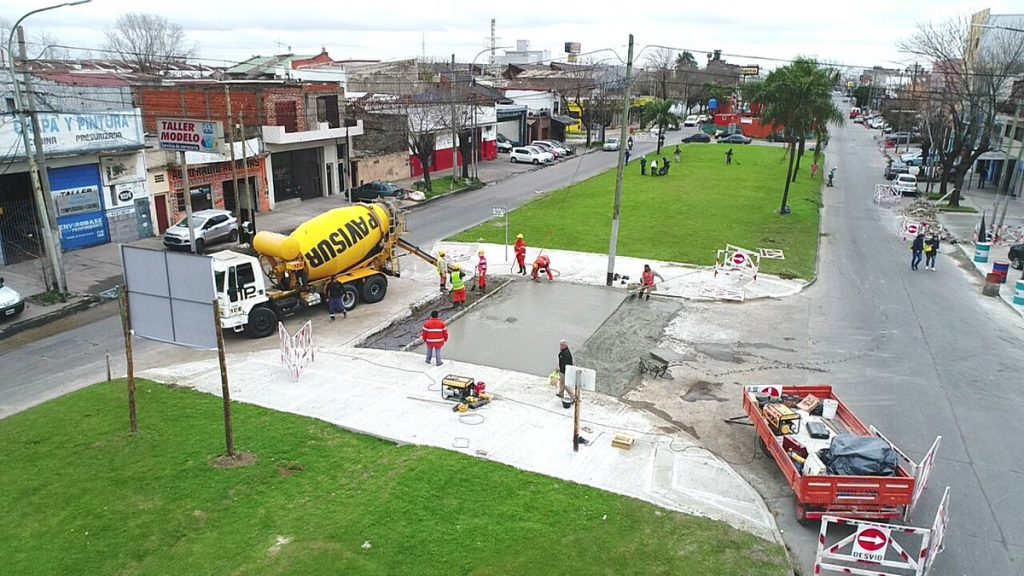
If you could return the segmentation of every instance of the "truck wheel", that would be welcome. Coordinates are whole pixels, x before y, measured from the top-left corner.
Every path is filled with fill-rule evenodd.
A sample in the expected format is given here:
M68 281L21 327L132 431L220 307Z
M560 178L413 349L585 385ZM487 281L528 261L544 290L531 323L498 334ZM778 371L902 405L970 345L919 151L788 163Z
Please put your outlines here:
M343 287L344 292L342 296L342 305L346 311L352 311L357 305L359 292L356 287L346 283Z
M271 335L277 327L278 319L274 311L266 307L261 306L250 310L248 317L248 322L245 326L244 331L247 336L251 338L263 338Z
M362 290L362 298L365 303L370 304L377 303L384 299L386 294L388 285L387 280L383 275L375 275L368 278L363 285Z
M802 526L809 526L814 524L816 522L814 520L807 517L807 511L806 507L796 502L795 507L795 517L798 523Z

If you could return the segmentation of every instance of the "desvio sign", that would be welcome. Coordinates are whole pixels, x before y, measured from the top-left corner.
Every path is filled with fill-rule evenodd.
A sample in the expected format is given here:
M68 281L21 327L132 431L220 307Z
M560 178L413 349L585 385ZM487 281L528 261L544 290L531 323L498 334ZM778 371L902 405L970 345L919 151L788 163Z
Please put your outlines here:
M221 122L189 119L158 119L158 137L160 148L165 150L219 153L223 139L223 126Z

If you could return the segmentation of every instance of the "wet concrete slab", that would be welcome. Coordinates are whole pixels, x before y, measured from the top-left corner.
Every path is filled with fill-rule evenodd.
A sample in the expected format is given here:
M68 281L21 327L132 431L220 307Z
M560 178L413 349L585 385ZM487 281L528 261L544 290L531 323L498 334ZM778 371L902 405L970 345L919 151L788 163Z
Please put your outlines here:
M448 327L449 339L443 350L444 357L542 376L548 376L557 366L558 342L567 339L571 350L579 349L619 307L625 296L623 291L605 287L545 281L538 283L521 278L490 298L486 305L470 311ZM416 350L425 352L420 345Z

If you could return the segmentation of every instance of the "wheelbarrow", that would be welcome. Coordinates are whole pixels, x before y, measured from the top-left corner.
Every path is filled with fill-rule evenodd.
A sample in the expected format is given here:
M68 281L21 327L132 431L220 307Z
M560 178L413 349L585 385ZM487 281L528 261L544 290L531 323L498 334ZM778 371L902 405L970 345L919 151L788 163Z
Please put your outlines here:
M641 374L650 374L655 378L665 376L670 364L669 362L649 352L639 357L639 367Z

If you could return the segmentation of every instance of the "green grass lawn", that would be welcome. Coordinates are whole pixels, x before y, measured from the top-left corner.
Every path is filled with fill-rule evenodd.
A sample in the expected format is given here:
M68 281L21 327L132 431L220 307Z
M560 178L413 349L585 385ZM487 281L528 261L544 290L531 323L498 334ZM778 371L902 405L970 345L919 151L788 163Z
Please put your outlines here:
M431 179L431 192L424 191L427 198L431 198L444 195L458 191L478 183L472 178L467 179L459 178L454 181L454 186L452 176L447 176Z
M209 462L224 450L220 400L213 396L141 382L139 388L140 435L129 435L123 382L94 386L0 421L0 548L4 574L202 574L505 575L568 574L785 575L784 549L717 522L664 511L642 502L440 449L401 446L344 431L319 421L240 404L234 407L235 434L240 449L257 455L258 463L248 468L216 469Z
M682 144L681 164L672 163L668 177L641 176L639 158L632 158L625 172L618 250L619 255L709 265L714 263L716 251L728 243L752 250L767 248L784 249L785 261L763 260L763 272L807 279L814 277L818 238L821 174L812 181L809 176L810 152L805 155L800 175L792 186L788 203L793 212L786 216L779 215L788 159L782 147L734 146L734 165L725 166L726 144ZM509 214L512 235L522 232L530 246L608 254L616 171L612 170L541 198ZM499 243L504 241L503 219L497 219L454 236L453 240L468 242L481 241ZM672 161L674 146L663 148L663 156Z

